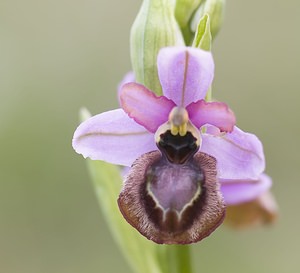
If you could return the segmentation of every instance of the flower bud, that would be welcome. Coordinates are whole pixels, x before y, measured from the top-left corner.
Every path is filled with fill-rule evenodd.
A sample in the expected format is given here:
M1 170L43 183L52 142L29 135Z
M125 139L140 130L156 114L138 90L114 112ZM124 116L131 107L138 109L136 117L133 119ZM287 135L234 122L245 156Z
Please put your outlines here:
M175 0L144 0L140 10L131 29L131 38L130 42L131 48L131 58L133 70L136 77L136 81L143 84L147 87L152 90L158 95L162 95L161 87L157 71L157 54L162 47L177 45L185 45L178 25L175 19Z
M214 39L220 28L223 21L225 2L225 0L206 0L203 4L202 3L196 12L191 22L191 28L192 32L196 32L197 26L200 18L202 18L204 14L208 14L210 18L210 28L212 36L213 40Z
M212 50L211 49L212 35L211 36L210 25L210 19L208 14L204 14L204 15L200 20L198 24L194 39L193 44L192 46L198 48L208 51Z
M190 23L191 19L195 12L199 7L203 0L177 0L176 3L175 12L175 16L178 23L180 27L187 45L189 45L192 38L193 34L190 28Z

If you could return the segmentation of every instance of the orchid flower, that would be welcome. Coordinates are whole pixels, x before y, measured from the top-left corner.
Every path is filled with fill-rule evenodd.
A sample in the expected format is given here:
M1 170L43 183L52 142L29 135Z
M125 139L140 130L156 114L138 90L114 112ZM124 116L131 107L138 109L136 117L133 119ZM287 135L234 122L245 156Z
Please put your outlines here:
M115 164L131 167L118 200L119 207L125 219L143 235L158 243L175 244L184 244L196 242L207 236L221 224L224 218L226 205L233 205L253 200L268 190L271 185L271 179L264 174L265 162L262 144L255 135L244 132L235 126L235 116L226 104L219 102L206 102L205 97L214 77L214 62L210 52L190 47L168 47L160 50L157 60L158 73L164 96L157 96L143 85L133 82L128 82L121 86L119 94L121 109L112 110L92 117L81 124L74 133L73 146L77 153L95 160L102 160Z

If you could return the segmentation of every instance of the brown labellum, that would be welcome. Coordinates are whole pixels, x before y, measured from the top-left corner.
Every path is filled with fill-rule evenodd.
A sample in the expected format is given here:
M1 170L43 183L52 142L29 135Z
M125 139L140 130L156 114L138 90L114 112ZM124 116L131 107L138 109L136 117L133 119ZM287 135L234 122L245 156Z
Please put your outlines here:
M125 219L143 235L154 242L162 244L185 244L194 243L201 240L209 235L222 223L225 215L225 205L219 189L219 184L217 178L216 159L204 153L198 152L181 164L172 163L166 156L159 151L154 151L143 155L135 161L124 183L124 186L118 200L119 207Z

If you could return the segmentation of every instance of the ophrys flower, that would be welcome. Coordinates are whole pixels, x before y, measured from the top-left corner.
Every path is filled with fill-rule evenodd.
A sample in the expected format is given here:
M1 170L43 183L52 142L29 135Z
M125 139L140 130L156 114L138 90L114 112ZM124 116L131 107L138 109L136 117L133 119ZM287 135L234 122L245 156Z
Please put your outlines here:
M226 104L218 102L208 102L204 100L206 93L212 82L214 71L214 65L211 53L199 49L182 47L163 48L158 55L158 72L164 96L157 96L144 86L137 83L127 83L121 88L120 99L122 108L100 114L91 118L79 126L74 135L73 146L76 151L90 158L127 166L133 165L124 183L124 187L118 200L121 211L128 222L148 238L159 243L189 243L198 241L207 236L221 223L224 217L225 205L219 187L219 181L223 181L222 187L248 182L250 191L255 192L254 197L270 186L260 182L259 178L264 169L264 157L261 143L254 135L246 133L235 127L235 116Z

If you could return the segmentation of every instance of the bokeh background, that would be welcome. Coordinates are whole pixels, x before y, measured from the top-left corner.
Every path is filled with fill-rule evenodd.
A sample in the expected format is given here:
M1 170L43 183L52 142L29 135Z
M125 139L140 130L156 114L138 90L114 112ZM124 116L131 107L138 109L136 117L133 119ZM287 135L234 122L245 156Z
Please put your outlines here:
M0 9L0 273L75 273L79 272L98 273L131 272L113 241L101 214L89 179L84 160L71 149L72 134L77 125L79 107L85 106L94 114L117 107L116 87L123 74L130 69L129 48L129 30L142 1L137 0L125 0L119 1L101 0L0 0ZM223 227L202 242L193 246L194 261L198 272L222 272L239 273L270 272L274 273L299 272L300 267L299 170L299 136L300 132L299 117L300 42L299 29L300 24L299 1L266 1L256 0L248 1L232 0L227 2L225 23L215 42L213 50L216 64L214 94L219 100L226 101L236 113L239 126L245 130L256 133L263 142L267 161L267 171L274 179L273 191L280 206L280 218L275 226L239 232Z

